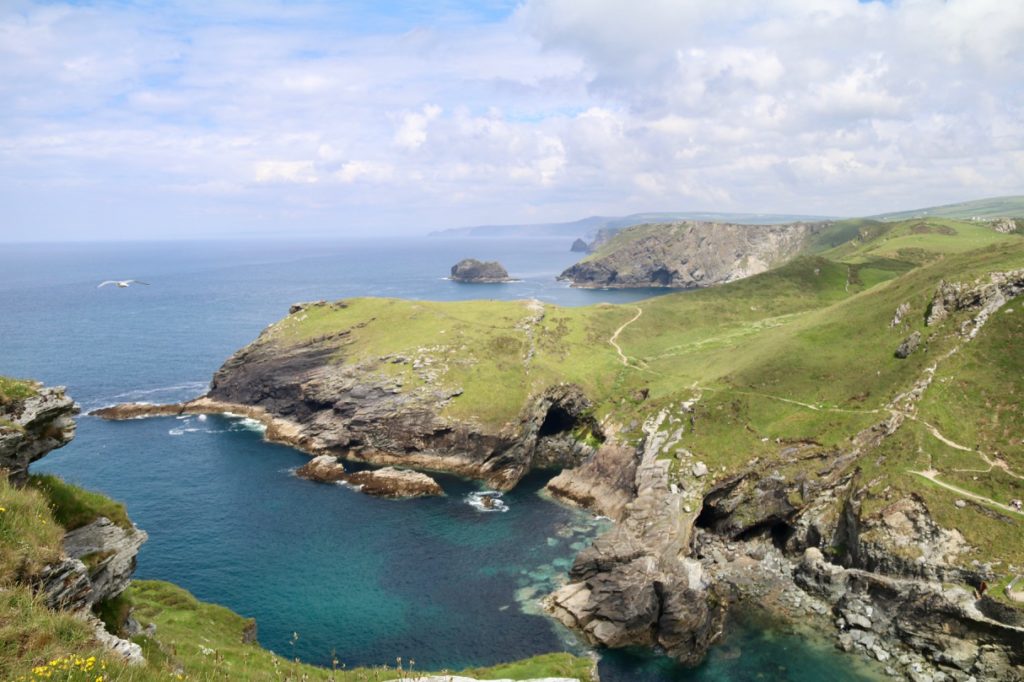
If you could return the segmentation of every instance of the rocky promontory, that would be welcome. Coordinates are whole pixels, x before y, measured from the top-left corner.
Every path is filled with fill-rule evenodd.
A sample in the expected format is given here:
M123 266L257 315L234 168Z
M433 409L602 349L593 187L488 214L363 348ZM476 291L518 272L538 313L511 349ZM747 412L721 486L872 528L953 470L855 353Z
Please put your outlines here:
M71 441L74 436L76 426L73 418L78 412L78 407L72 399L67 396L63 387L47 387L35 386L26 391L31 394L20 400L13 400L6 404L0 401L0 471L5 470L10 480L16 485L23 484L28 474L29 465L55 449L62 447Z
M510 277L508 272L498 261L482 261L470 258L461 260L450 269L450 280L467 283L504 283L517 281Z
M348 472L337 458L329 455L320 455L296 470L296 475L302 478L327 483L347 483L369 495L394 499L444 495L443 490L435 480L424 473L390 467L384 467L380 469Z
M828 223L795 223L783 225L753 225L687 221L678 223L641 225L628 228L591 245L592 255L563 272L558 279L572 282L573 286L587 288L635 288L646 287L689 288L710 286L740 279L763 272L795 256L805 247L809 238L826 227Z

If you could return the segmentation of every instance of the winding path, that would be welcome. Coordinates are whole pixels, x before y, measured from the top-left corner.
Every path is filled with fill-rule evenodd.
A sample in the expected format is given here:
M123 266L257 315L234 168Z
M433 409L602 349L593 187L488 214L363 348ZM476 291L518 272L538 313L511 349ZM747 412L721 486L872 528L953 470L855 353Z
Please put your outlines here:
M638 368L630 364L628 358L623 352L617 341L620 334L629 326L640 318L643 313L643 308L636 306L637 313L633 318L624 323L619 327L615 331L608 341L615 349L621 361L624 366L636 369Z
M1005 505L989 498L976 494L954 485L938 480L939 471L934 470L918 471L912 470L908 470L908 472L924 478L939 486L957 493L962 496L986 503L996 507L1003 511L1019 516L1024 517L1024 512L1019 511L1008 505Z

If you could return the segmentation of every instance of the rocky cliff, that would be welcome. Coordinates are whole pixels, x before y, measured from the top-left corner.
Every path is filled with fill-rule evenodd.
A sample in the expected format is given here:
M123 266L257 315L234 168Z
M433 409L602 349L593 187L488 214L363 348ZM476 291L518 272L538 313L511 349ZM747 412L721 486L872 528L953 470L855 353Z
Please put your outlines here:
M648 287L689 288L710 286L743 278L762 272L793 257L805 247L809 238L826 227L828 223L796 223L784 225L745 225L688 221L679 223L635 226L592 244L595 253L562 273L558 279L571 281L577 287L598 287L621 288Z
M133 524L123 528L102 515L88 523L67 531L63 538L61 555L58 561L45 565L38 574L22 576L22 580L30 584L48 608L72 613L91 624L97 639L111 652L133 665L145 663L140 646L110 634L92 613L93 607L118 596L128 587L135 570L138 551L148 535ZM15 399L6 399L0 407L0 469L6 470L9 481L17 487L27 483L30 464L71 441L75 431L74 415L79 411L64 389L33 385L29 391Z
M74 415L78 414L78 408L62 387L36 387L24 398L0 403L0 470L6 470L9 479L16 485L23 484L28 474L29 465L53 450L64 446L73 438L75 431Z

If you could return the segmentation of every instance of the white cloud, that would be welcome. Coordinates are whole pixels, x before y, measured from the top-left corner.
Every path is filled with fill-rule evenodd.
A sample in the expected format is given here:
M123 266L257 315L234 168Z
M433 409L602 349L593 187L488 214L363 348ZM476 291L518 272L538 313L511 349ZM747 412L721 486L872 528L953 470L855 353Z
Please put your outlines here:
M1024 3L997 0L897 0L891 4L828 0L700 2L693 0L526 0L504 21L449 20L446 15L398 30L366 21L339 5L98 5L14 3L0 12L0 188L7 216L0 219L0 237L45 222L52 229L106 230L87 221L95 202L104 202L103 224L133 229L138 211L165 203L170 226L182 191L217 201L215 221L196 230L289 222L290 226L438 227L481 222L568 219L588 214L688 208L862 214L945 201L1024 191ZM65 219L39 212L62 195ZM87 187L92 191L63 195L66 187Z

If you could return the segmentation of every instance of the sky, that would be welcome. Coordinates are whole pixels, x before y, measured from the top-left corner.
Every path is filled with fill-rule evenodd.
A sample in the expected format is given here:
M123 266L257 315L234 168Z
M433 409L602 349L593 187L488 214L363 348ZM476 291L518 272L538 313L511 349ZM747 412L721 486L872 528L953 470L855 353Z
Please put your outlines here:
M863 215L1024 192L1024 3L1017 0L729 0L480 0L261 2L251 0L143 2L0 2L0 241L413 234L462 225L543 222L646 211L707 211Z

